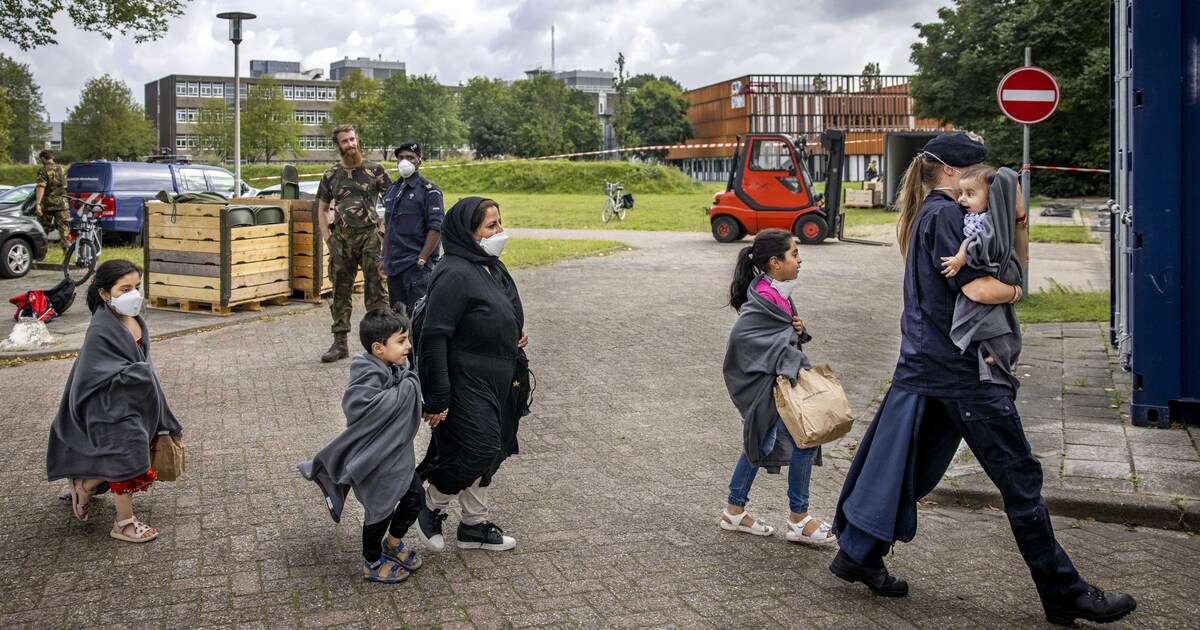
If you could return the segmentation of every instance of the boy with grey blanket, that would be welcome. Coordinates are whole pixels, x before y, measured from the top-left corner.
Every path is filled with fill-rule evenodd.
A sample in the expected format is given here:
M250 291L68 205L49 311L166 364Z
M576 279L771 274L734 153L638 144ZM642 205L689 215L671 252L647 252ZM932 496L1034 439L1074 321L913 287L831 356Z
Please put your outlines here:
M1008 304L986 305L974 301L961 293L957 296L950 338L963 353L972 342L979 341L978 369L981 381L1007 383L1016 391L1020 384L1012 372L1021 351L1021 336L1014 305L1021 298L1020 289L1022 271L1013 243L1016 220L1016 173L1008 168L997 169L984 165L977 165L964 171L959 181L961 191L958 201L966 211L963 230L965 239L955 256L942 258L944 276L953 277L966 265L987 272L1006 284L1014 285L1014 297Z
M351 360L349 381L341 403L348 422L346 429L315 455L314 460L298 464L299 474L320 486L332 519L339 523L348 492L352 489L364 508L362 575L365 579L373 582L398 583L405 579L423 563L415 550L405 546L401 539L415 521L424 501L423 485L415 473L414 439L421 422L421 398L418 377L407 365L410 323L403 313L387 309L367 312L360 325L360 339L366 351Z

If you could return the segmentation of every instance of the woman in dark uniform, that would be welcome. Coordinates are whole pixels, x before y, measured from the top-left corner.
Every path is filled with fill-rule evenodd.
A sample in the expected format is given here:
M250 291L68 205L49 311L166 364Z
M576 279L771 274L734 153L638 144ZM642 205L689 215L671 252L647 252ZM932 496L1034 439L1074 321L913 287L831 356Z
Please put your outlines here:
M445 216L443 227L444 258L434 272L427 296L419 339L418 367L424 394L424 416L434 430L426 456L416 471L428 484L425 505L418 516L419 536L432 552L445 548L441 528L450 500L458 495L461 515L456 539L459 547L498 551L511 549L517 542L489 520L487 489L500 464L517 450L517 425L525 410L528 382L523 309L516 285L499 257L507 237L501 224L498 204L491 200L472 196L458 201Z
M829 570L848 582L862 582L878 595L900 598L908 593L907 582L889 574L882 559L896 541L911 542L916 530L916 502L932 490L942 477L963 439L1002 495L1010 525L1020 551L1029 568L1049 622L1070 624L1076 617L1099 622L1114 621L1133 611L1137 603L1129 594L1107 593L1083 581L1055 538L1041 492L1042 471L1025 438L1011 388L1005 384L980 381L976 363L977 347L960 353L949 337L955 300L959 292L982 304L1016 303L1021 297L1021 287L1004 283L976 269L950 277L942 276L942 257L952 255L961 241L964 211L955 201L961 169L983 162L987 148L962 133L952 133L931 139L905 172L899 205L898 240L905 259L900 355L891 384L855 455L840 497L834 527L841 548Z

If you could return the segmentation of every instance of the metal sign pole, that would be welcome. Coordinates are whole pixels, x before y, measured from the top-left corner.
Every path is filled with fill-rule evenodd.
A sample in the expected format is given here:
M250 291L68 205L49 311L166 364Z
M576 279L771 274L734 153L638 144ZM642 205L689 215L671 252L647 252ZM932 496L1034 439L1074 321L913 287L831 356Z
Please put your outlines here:
M1021 176L1022 198L1024 207L1026 211L1026 230L1029 230L1032 213L1030 206L1030 169L1025 169ZM1030 124L1024 124L1023 135L1023 166L1030 165ZM1022 278L1022 292L1027 294L1029 287L1029 269L1025 268ZM1025 47L1025 66L1031 66L1031 47Z

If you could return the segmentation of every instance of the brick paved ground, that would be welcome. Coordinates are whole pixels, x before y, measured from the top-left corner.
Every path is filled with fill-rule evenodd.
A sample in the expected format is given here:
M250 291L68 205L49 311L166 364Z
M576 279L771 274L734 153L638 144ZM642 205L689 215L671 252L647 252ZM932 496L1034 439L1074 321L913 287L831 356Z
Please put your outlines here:
M324 444L343 424L338 404L349 366L316 361L329 342L327 311L320 310L163 341L155 346L159 374L173 407L187 428L188 474L180 483L162 484L136 502L137 514L164 532L160 539L143 547L110 540L111 501L100 498L89 523L76 523L56 497L62 486L44 483L45 434L71 362L51 361L0 370L0 393L7 405L0 428L0 469L3 473L0 581L0 627L48 627L629 627L743 627L1035 627L1042 623L1034 591L1000 512L924 506L917 542L899 546L890 566L913 584L909 598L886 601L839 581L825 569L834 552L723 532L716 525L731 467L740 449L740 427L721 383L719 364L733 312L720 307L736 249L701 235L623 235L640 250L514 274L525 298L533 364L538 380L535 412L522 424L522 454L508 461L495 480L493 518L520 541L512 553L450 551L430 556L414 578L399 586L369 585L357 577L361 509L354 503L340 526L331 522L314 485L298 477L293 466ZM863 416L893 367L897 341L897 255L894 250L836 243L803 250L802 284L795 296L815 338L809 354L838 367L856 410ZM1135 592L1140 610L1120 627L1179 627L1196 623L1200 610L1194 591L1200 577L1200 542L1184 533L1058 518L1054 525L1079 568L1105 587ZM850 448L866 424L830 449L827 466L813 473L812 510L830 518ZM786 514L785 480L762 474L754 489L752 508L774 524Z

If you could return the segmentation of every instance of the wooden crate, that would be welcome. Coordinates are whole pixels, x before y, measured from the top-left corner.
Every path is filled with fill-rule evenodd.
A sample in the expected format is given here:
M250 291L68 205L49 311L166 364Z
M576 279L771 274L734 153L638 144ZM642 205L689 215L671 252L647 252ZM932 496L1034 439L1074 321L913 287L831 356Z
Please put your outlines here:
M144 240L146 267L146 296L150 308L223 315L231 314L233 308L257 310L264 304L283 304L290 298L290 248L287 204L269 203L284 210L284 223L257 226L233 227L229 225L227 207L219 204L173 204L149 202L145 206Z
M858 208L870 208L875 207L874 198L874 191L870 190L844 189L844 194L843 207Z
M330 256L320 231L313 219L317 212L317 202L312 200L293 200L291 216L291 238L292 248L291 271L291 287L293 299L310 302L321 302L322 296L332 292L332 283L328 273ZM354 292L362 292L363 274L361 268L355 278Z

